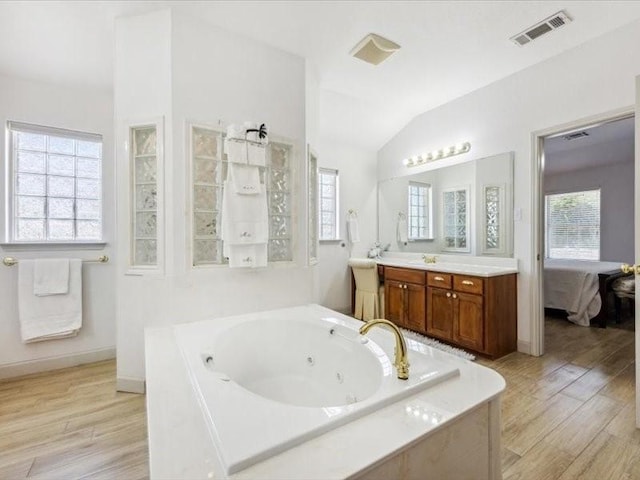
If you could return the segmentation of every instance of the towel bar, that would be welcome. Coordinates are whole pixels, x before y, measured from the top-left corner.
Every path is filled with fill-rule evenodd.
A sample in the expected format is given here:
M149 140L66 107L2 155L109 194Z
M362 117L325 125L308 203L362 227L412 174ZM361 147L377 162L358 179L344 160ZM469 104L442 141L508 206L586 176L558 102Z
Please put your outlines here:
M17 264L19 260L13 257L4 257L3 262L4 266L13 266ZM91 262L106 263L109 261L109 257L106 255L102 255L96 259L82 260L84 262Z

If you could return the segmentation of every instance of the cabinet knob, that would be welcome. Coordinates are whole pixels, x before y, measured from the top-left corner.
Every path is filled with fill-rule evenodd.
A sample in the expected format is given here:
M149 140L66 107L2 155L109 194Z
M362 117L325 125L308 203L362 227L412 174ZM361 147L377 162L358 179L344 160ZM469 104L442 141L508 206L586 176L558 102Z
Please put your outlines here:
M407 289L407 285L405 284L403 288L406 289Z
M444 280L444 278L440 276L435 276L434 279L435 281L439 281L443 282Z
M446 293L447 298L451 297L451 293L449 292Z
M453 296L454 299L459 297L456 296L458 295L454 293Z
M463 280L461 283L464 285L473 286L474 284L474 282L469 280Z

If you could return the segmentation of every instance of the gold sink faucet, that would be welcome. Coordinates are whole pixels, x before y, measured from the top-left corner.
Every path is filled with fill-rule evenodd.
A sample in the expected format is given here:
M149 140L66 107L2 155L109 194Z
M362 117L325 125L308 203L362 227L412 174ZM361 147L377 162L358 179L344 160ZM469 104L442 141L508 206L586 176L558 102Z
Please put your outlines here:
M436 263L437 258L435 255L431 256L424 254L422 257L425 263L429 264L433 264Z
M360 335L365 335L372 327L377 325L389 327L395 335L396 344L395 349L395 359L394 364L397 371L397 376L399 379L406 380L409 378L409 366L406 343L400 330L395 324L385 319L373 319L364 324L359 331Z

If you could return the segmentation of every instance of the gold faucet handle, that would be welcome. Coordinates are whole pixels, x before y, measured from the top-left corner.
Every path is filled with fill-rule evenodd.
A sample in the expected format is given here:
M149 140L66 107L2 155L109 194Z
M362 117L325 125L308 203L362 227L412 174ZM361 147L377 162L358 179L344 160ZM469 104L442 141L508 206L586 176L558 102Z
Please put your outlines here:
M620 268L623 273L632 273L637 275L640 274L640 265L631 265L624 263L626 264L622 264Z

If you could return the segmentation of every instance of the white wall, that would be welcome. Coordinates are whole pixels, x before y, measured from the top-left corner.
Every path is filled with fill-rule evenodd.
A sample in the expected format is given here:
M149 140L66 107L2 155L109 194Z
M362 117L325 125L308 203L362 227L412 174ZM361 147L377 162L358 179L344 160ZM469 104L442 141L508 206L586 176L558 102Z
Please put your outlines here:
M122 125L127 118L160 115L166 116L166 139L172 143L166 146L166 250L167 266L164 276L125 276L126 265L121 261L118 270L118 378L122 386L129 380L137 382L144 378L143 327L170 324L312 302L314 287L312 269L306 266L305 151L305 63L303 59L170 11L164 11L138 17L118 19L117 32L115 99L117 124ZM224 267L191 268L188 264L190 244L187 238L189 213L186 208L187 176L186 121L214 124L240 123L245 120L265 122L273 134L290 139L294 146L296 202L294 208L296 223L296 245L293 264L254 271L234 270ZM128 184L120 185L118 223L124 227L127 223L126 199ZM126 177L127 155L123 148L118 148L119 179ZM141 85L159 76L165 84L164 89L149 92ZM128 239L120 234L122 259L127 257ZM159 65L136 64L150 55L159 59ZM132 105L125 100L133 96L137 99Z
M466 140L472 143L472 151L459 160L485 157L508 151L514 151L514 206L522 211L522 218L514 223L514 255L519 260L520 272L518 280L518 330L519 348L527 352L530 346L531 310L531 276L534 266L531 209L533 164L531 140L533 132L597 114L633 105L635 96L634 78L640 71L640 49L628 47L640 44L640 22L636 22L610 33L421 115L414 119L380 150L378 157L378 172L380 180L401 175L406 171L401 162L403 158Z
M115 215L111 207L114 203L113 100L112 93L104 91L65 87L8 77L0 76L0 121L3 126L10 120L101 134L103 138L103 192L104 196L103 221L105 239L108 243L104 250L86 250L33 247L0 247L0 258L12 256L18 259L52 257L96 258L107 253L114 261ZM69 365L79 362L112 357L115 344L115 264L85 264L83 268L83 326L78 336L73 338L23 345L20 338L17 299L18 268L0 265L0 377L31 372ZM6 217L6 168L0 170L0 223L3 235ZM0 135L0 150L4 167L9 162L5 157L5 135Z
M631 161L561 173L553 175L545 175L544 180L545 193L560 193L571 192L601 188L601 222L600 235L601 247L600 260L606 261L634 264L634 169L633 156Z
M340 241L321 242L319 249L319 303L330 308L344 312L351 312L351 273L347 263L349 256L361 257L366 256L366 251L375 244L377 233L377 220L376 155L374 151L367 151L340 143L334 139L321 138L319 153L319 167L337 169L339 173L340 189L339 188ZM357 211L360 236L360 243L350 243L346 227L349 210Z

